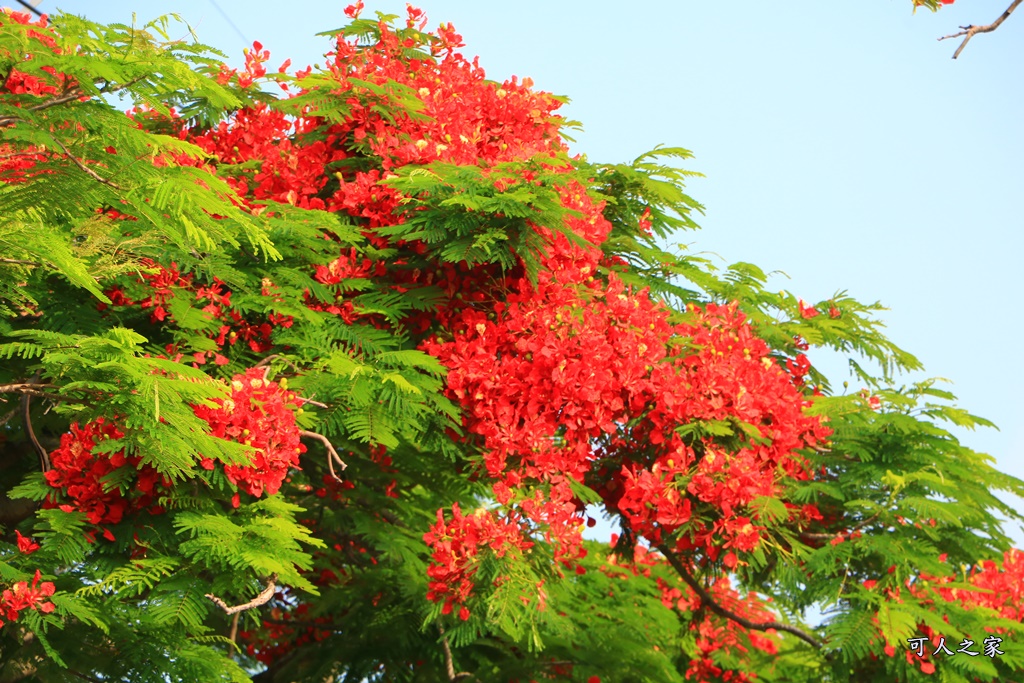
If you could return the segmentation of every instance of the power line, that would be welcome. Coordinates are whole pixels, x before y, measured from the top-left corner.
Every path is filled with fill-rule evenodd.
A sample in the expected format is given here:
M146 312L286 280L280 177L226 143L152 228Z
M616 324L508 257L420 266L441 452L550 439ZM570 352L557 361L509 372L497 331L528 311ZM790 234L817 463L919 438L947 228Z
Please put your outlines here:
M33 0L29 2L25 0L17 0L19 4L26 8L38 16L42 16L42 13L37 9L36 9L39 4L41 4L42 0Z
M233 21L229 15L221 8L217 0L208 0L227 22L234 31L244 42L247 46L251 43L248 39Z

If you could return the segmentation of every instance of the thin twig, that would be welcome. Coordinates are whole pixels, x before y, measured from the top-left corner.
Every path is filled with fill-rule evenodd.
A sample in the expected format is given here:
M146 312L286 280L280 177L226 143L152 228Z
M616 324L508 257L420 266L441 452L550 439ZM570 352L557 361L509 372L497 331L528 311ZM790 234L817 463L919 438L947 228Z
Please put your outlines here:
M310 404L319 407L323 409L327 409L330 407L326 404L318 401L316 401L311 398L307 398L299 396L296 396L296 400L300 401L304 404Z
M0 420L0 427L2 427L14 417L18 412L18 408L14 408L4 415Z
M798 627L776 621L762 622L754 622L731 611L716 603L712 597L686 569L677 556L669 551L665 545L658 545L657 549L662 553L684 581L698 596L701 600L711 611L720 616L735 622L749 630L766 631L772 629L790 633L818 649L822 649L822 643L815 638Z
M863 520L850 528L849 530L845 531L830 533L800 533L801 538L805 538L811 540L831 540L835 538L850 534L861 529L877 520L881 514L881 510L871 517Z
M275 360L282 360L294 369L299 371L299 367L293 362L281 354L271 354L261 360L253 366L257 368L266 366Z
M85 164L73 154L70 151L56 136L51 136L56 143L73 162L84 172L99 182L116 190L123 190L120 186L97 173Z
M268 581L266 588L259 594L249 602L234 606L228 606L225 601L213 594L206 594L205 596L224 610L225 614L232 615L263 605L270 601L273 596L276 589L277 574L273 574Z
M35 261L24 260L18 259L4 258L0 258L0 264L22 265L26 265L40 267L44 265L43 263Z
M948 35L938 38L939 41L963 36L964 39L953 55L952 59L957 59L971 38L980 33L987 33L996 30L1014 11L1024 0L1013 0L1009 7L991 24L980 26L969 25L959 27L963 30L957 33Z
M105 94L112 94L128 88L135 84L149 78L149 73L135 78L122 84L114 84L110 82L105 83L105 85L99 89L99 92Z
M347 464L342 460L333 446L327 437L317 433L306 430L301 430L300 436L316 439L323 443L328 453L327 459L329 472L332 478L339 482L343 481L337 475L334 468L334 464L337 463L343 471L347 468Z

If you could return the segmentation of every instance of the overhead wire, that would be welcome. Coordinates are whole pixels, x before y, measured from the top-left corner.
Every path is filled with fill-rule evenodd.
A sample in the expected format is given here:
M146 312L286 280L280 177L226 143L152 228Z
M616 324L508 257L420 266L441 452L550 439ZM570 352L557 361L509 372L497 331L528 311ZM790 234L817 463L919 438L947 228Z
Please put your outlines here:
M244 42L247 46L251 44L251 42L233 21L229 14L224 11L216 0L209 0L210 4L217 10L234 31Z
M26 8L38 16L42 16L42 12L37 9L37 5L41 4L42 0L35 0L31 3L25 0L17 0L19 4Z

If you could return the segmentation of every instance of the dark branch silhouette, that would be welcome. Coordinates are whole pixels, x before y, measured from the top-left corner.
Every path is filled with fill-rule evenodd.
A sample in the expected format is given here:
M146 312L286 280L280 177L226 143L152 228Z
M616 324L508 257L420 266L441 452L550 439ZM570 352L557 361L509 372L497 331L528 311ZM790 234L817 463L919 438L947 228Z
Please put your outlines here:
M688 571L676 555L663 545L658 545L657 549L661 552L687 585L698 595L703 605L719 616L733 621L750 630L765 631L772 629L790 633L818 649L823 647L822 643L813 636L798 627L776 621L762 622L754 622L729 610L715 602L713 598Z

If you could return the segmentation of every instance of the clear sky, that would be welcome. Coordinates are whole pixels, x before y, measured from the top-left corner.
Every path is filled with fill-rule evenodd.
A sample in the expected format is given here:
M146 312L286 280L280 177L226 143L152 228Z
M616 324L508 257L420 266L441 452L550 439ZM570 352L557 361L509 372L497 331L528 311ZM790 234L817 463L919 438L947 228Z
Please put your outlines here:
M596 161L627 161L660 143L689 148L696 156L688 167L707 176L689 184L690 194L707 207L701 231L679 236L696 250L715 252L730 262L742 260L787 273L772 283L813 302L844 288L863 301L883 301L889 337L924 361L927 376L949 377L962 406L997 423L1000 429L962 435L967 445L995 456L1001 469L1024 479L1024 329L1019 302L1024 271L1024 125L1024 94L1018 80L1024 57L1024 10L1013 16L995 33L975 37L957 61L950 59L959 41L935 41L963 24L990 23L1004 10L1009 0L961 0L937 13L911 13L911 1L841 3L799 0L784 2L664 1L660 2L420 0L432 23L452 22L491 79L531 76L539 88L572 98L564 114L585 124L574 148ZM239 66L243 47L258 39L272 52L271 68L291 57L295 68L322 61L330 43L314 34L344 25L343 1L267 2L256 0L44 0L42 10L62 9L102 22L130 22L134 10L142 21L172 10L190 22L203 42L221 48ZM366 1L366 11L404 12L404 3ZM838 388L847 374L838 365L828 373Z

